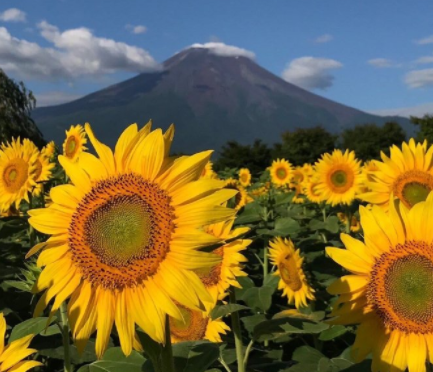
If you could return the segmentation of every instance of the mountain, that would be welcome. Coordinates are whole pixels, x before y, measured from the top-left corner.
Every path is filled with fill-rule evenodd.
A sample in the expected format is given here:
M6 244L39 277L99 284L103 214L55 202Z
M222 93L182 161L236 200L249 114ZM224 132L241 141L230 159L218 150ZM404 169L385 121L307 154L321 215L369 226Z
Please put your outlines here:
M280 141L280 134L285 131L321 125L332 133L338 133L357 124L374 123L379 125L391 120L399 122L406 131L413 130L408 119L399 117L384 117L372 115L327 99L302 89L279 78L246 57L232 57L217 55L204 48L190 48L179 53L164 62L162 71L142 74L69 103L34 110L32 115L47 140L53 139L59 144L64 140L65 130L72 124L89 122L100 140L112 146L124 128L133 121L142 124L153 118L155 127L167 128L170 123L175 123L177 129L172 151L187 153L208 149L217 150L229 140L235 140L243 144L252 143L256 138L270 144Z

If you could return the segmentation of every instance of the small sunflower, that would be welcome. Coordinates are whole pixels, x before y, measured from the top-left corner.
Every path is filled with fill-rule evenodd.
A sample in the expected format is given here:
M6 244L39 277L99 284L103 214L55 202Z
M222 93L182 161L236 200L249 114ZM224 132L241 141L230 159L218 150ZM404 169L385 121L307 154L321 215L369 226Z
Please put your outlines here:
M234 219L207 226L204 230L209 234L224 241L231 241L211 252L221 257L221 261L217 265L196 271L198 275L208 291L211 295L213 300L212 307L215 306L216 302L226 297L228 288L231 286L241 288L236 278L242 276L248 276L243 270L243 264L248 261L240 252L244 250L250 245L252 241L248 239L236 239L240 236L248 232L249 228L245 227L241 228L237 228L232 230Z
M67 158L72 161L76 161L82 152L86 150L85 144L87 143L86 133L83 127L79 124L75 126L73 124L67 132L66 130L66 138L63 144L63 155Z
M214 179L218 178L217 174L213 171L213 163L209 160L206 164L201 174L201 178L208 179Z
M34 336L33 334L24 337L16 340L6 345L5 344L6 322L3 313L0 313L0 371L5 372L25 372L35 367L41 366L43 364L34 360L22 360L25 358L38 351L37 350L28 348L28 347Z
M13 204L17 210L22 200L29 202L29 195L36 184L34 180L34 174L36 171L36 164L39 152L35 146L28 141L21 142L19 138L17 139L12 139L11 143L5 144L0 147L0 209L4 211L8 210Z
M273 183L277 185L282 186L289 184L291 178L292 172L292 167L291 163L284 159L278 159L273 161L270 170L271 179Z
M235 209L235 210L239 210L247 204L248 195L247 192L243 186L236 180L232 178L228 178L230 179L225 180L225 186L223 186L227 189L237 190L238 192L229 203L229 206Z
M171 339L172 343L176 343L188 341L193 341L206 340L217 343L222 342L220 334L225 334L231 329L220 319L212 320L209 316L202 312L189 309L183 306L178 305L183 318L179 319L169 317L170 325Z
M410 208L420 201L424 201L431 190L433 190L433 145L427 149L427 142L422 143L417 143L412 139L407 143L403 142L401 150L395 145L390 148L390 158L383 153L381 153L382 162L378 160L374 162L378 169L374 172L370 172L371 179L365 181L367 188L371 190L358 196L360 198L369 203L381 206L387 211L391 194L402 201L406 207Z
M389 205L389 214L376 205L370 211L360 206L361 223L364 235L364 242L342 233L341 237L346 249L327 247L326 252L333 260L351 273L338 279L328 287L328 293L339 296L331 314L333 324L359 324L354 345L352 347L352 356L356 362L363 360L368 354L372 354L372 370L377 372L404 371L408 368L409 372L426 372L425 361L433 362L433 259L433 230L430 224L433 208L433 194L430 194L426 202L420 202L409 211L401 202L398 209L393 201Z
M275 275L280 277L278 288L283 290L283 296L287 296L289 304L293 304L294 302L296 308L307 306L307 299L314 300L314 290L309 286L303 270L302 268L303 258L300 257L299 250L295 250L293 242L289 239L283 239L277 236L270 244L269 254L272 264L278 267L274 274Z
M324 200L333 206L337 204L351 204L355 197L360 191L363 179L360 170L360 161L357 160L353 151L346 150L343 154L341 150L334 150L332 154L326 153L322 157L316 164L316 171L318 182L316 189L318 193L322 195Z
M314 181L310 181L305 183L303 187L304 193L309 200L314 203L320 203L324 200L323 199L322 195L317 191L317 185L318 183Z
M182 314L175 302L194 310L205 310L203 303L213 300L194 271L214 266L222 260L218 255L202 252L199 248L220 243L220 239L204 232L201 227L233 218L235 211L221 206L235 194L232 190L223 189L224 182L216 180L198 179L211 154L209 151L174 159L168 157L174 131L173 125L164 135L160 129L151 131L150 123L139 131L135 124L127 128L119 138L114 152L96 139L89 125L85 125L86 132L99 157L83 152L76 163L63 156L59 156L59 161L72 183L51 188L52 204L47 208L31 210L29 222L36 230L51 236L47 242L38 244L30 250L27 257L43 249L37 260L38 267L44 267L34 286L34 293L45 291L35 308L35 317L53 300L52 313L68 298L68 313L72 334L78 349L82 351L91 335L97 330L95 347L98 358L102 356L108 344L112 326L116 326L123 352L129 355L135 342L135 324L160 344L165 342L165 315L182 320Z
M47 157L49 159L50 159L55 155L56 151L56 146L54 142L55 141L50 141L43 149L42 147L41 153Z
M352 215L351 217L351 221L350 230L353 232L359 232L361 227L359 221L356 216ZM341 223L345 225L347 224L348 218L346 214L342 212L338 212L337 215L337 216Z
M292 170L292 173L290 187L297 187L295 186L300 185L306 180L306 176L305 175L302 167L294 167L296 168Z
M247 187L251 185L251 174L248 168L241 168L239 171L239 180L240 184L244 187Z

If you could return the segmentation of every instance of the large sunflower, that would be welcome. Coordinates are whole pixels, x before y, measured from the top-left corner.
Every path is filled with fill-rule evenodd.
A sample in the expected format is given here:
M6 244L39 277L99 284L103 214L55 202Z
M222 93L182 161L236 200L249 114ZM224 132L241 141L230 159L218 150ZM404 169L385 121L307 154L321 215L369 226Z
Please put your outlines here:
M25 372L35 367L43 365L39 362L34 360L22 360L25 358L38 351L37 350L28 348L29 345L34 336L33 334L24 337L16 340L6 345L5 344L6 322L3 313L0 313L0 371L5 372Z
M150 132L150 124L139 131L135 124L127 128L118 140L114 154L111 149L97 140L87 123L84 129L100 158L85 152L80 155L78 162L73 162L61 155L58 159L72 183L51 188L52 204L47 208L30 211L30 224L42 233L52 235L46 243L39 244L30 251L28 256L43 248L37 262L39 266L45 266L34 287L34 293L46 290L35 308L36 317L54 297L51 312L55 312L69 296L68 311L72 334L78 348L82 350L92 333L96 330L96 356L101 357L107 347L112 326L115 322L123 353L130 354L133 345L136 323L157 342L164 343L165 319L167 314L177 319L182 319L182 314L174 301L188 308L204 311L204 303L212 300L194 270L215 265L222 259L216 255L199 251L198 248L220 243L220 239L202 231L202 226L233 218L234 211L220 205L234 195L234 191L223 189L224 183L217 180L198 179L211 154L211 150L173 160L168 155L174 132L173 126L163 135L160 129Z
M317 193L321 194L328 204L334 205L339 204L350 204L355 199L355 195L360 192L363 179L361 175L360 162L356 159L353 151L346 150L344 153L340 150L334 150L332 154L326 153L321 158L316 164L316 171L318 183L316 187Z
M79 157L82 152L86 150L85 146L87 142L86 133L83 127L79 124L75 126L73 124L67 132L66 130L66 138L63 144L63 155L72 161L76 161Z
M239 179L240 184L244 187L247 187L251 185L251 174L248 168L241 168L238 173Z
M34 178L34 174L36 170L36 164L39 152L35 146L31 146L28 141L21 143L20 138L12 139L11 143L0 146L0 209L5 212L13 205L18 209L20 204L23 199L29 202L29 194L36 185Z
M283 186L289 184L292 174L292 167L291 163L284 159L278 159L273 161L270 170L271 181L276 185Z
M354 359L359 362L372 352L374 372L403 371L408 367L410 372L425 372L425 360L433 361L433 230L430 225L433 211L433 193L426 202L421 202L409 210L401 203L399 212L392 201L387 215L379 206L373 206L371 212L364 207L360 207L361 221L365 243L345 234L340 235L346 249L329 248L325 250L331 258L351 273L338 279L327 289L331 294L340 295L331 315L335 316L334 324L355 324L360 323L352 350Z
M283 295L288 297L289 305L294 303L296 308L307 306L307 299L314 300L314 290L309 286L303 270L302 268L303 258L300 257L299 250L295 250L294 243L290 240L278 237L270 242L269 256L272 264L277 266L277 270L273 274L280 277L278 288L283 290Z
M230 286L241 288L236 278L242 276L248 276L243 270L243 264L248 261L240 252L244 250L251 244L252 240L248 239L240 239L239 237L249 231L248 227L237 228L232 230L234 219L211 225L205 228L206 232L227 243L212 252L222 258L217 265L196 271L204 285L211 295L213 300L210 307L214 307L217 301L222 299L227 296L227 291Z
M390 195L393 194L395 198L400 199L408 209L420 201L424 201L431 190L433 190L433 145L427 149L427 142L422 143L417 143L412 139L407 143L403 143L401 149L394 145L390 149L390 158L383 153L381 153L382 162L378 161L373 162L379 170L369 172L370 178L366 180L366 186L370 191L359 195L360 198L372 204L377 204L387 210L389 205Z
M189 341L208 340L212 342L222 342L220 334L227 334L225 333L231 329L220 319L212 320L209 316L202 312L186 308L186 307L179 305L179 309L183 315L183 319L178 319L170 317L170 323L171 341L174 343Z

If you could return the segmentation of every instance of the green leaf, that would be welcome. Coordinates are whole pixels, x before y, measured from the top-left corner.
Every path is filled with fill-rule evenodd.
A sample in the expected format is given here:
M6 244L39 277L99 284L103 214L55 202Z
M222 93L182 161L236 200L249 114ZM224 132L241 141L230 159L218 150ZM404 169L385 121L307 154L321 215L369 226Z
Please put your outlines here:
M322 230L325 229L325 223L322 221L315 219L311 219L308 225L309 229L314 231L318 230Z
M250 316L242 317L241 320L243 323L245 328L249 333L253 333L254 328L259 324L267 320L266 316L263 314L257 314Z
M270 308L272 301L272 296L274 292L274 289L268 286L261 287L257 287L249 288L244 294L241 299L251 308L261 310L265 312Z
M207 368L213 364L218 358L220 353L218 344L202 341L197 342L184 342L173 345L173 355L175 364L176 372L205 372Z
M339 222L338 217L334 216L330 216L326 219L325 224L325 229L334 234L338 233L340 231L339 228Z
M326 357L320 352L316 349L309 346L301 346L296 349L293 354L292 359L301 363L306 363L315 364L317 365L322 358Z
M228 305L223 305L217 306L213 309L210 315L212 319L215 319L223 317L237 311L243 310L247 310L250 308L248 307L243 305L237 304L226 304Z
M277 289L278 283L280 279L280 277L275 275L268 275L265 280L264 282L264 286L267 286L274 289L274 291Z
M262 208L258 203L253 202L246 205L243 210L237 217L235 221L235 224L245 224L250 223L257 222L262 220L263 213Z
M133 351L127 358L119 347L115 347L107 350L104 355L102 360L96 361L93 363L82 367L76 372L142 372L142 367L146 359L137 352Z
M286 217L284 218L280 218L275 221L275 226L273 231L273 235L276 236L284 236L295 235L299 232L300 228L300 226L298 222L292 218L290 217Z
M246 291L250 288L256 287L255 286L255 285L251 278L250 278L247 276L243 277L237 277L237 280L239 284L240 284L242 288L235 288L236 297L240 299Z
M361 362L362 363L355 364L347 368L341 370L341 372L362 372L371 371L371 365L372 361L369 359L367 359Z
M37 335L47 328L52 322L56 320L56 317L52 317L48 324L48 317L39 317L37 318L32 318L20 323L13 328L11 335L8 341L9 344L14 341L21 338L31 334Z
M319 339L323 341L328 341L340 336L344 334L347 330L345 326L341 325L334 325L336 326L331 326L329 329L325 330L319 335Z

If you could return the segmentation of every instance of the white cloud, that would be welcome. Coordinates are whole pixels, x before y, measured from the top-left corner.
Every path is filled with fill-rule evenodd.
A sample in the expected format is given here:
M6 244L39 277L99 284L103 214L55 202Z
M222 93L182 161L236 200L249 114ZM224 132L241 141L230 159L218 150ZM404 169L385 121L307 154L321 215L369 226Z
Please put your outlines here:
M202 48L207 49L213 54L221 56L230 57L237 57L242 56L254 60L256 55L252 52L245 49L234 46L228 45L224 43L220 42L207 42L209 43L202 44L198 43L191 45L191 48Z
M372 66L379 68L385 68L394 67L395 65L391 60L384 58L374 58L376 59L371 59L366 62Z
M44 21L38 24L38 28L45 39L53 45L49 47L42 47L36 43L13 37L6 28L0 26L0 67L7 72L14 73L20 78L48 80L55 79L64 79L71 80L78 77L85 76L95 77L120 71L137 72L143 72L159 70L160 66L146 50L110 39L96 37L89 29L83 27L60 32L58 28Z
M394 115L406 117L414 116L421 117L427 114L433 114L433 102L429 102L431 103L427 103L410 107L399 108L387 109L371 110L367 112L377 115L386 116L394 116Z
M309 57L302 57L293 60L288 64L282 74L282 78L288 82L292 83L306 89L325 89L333 85L334 76L329 72L332 70L341 68L343 65L338 61L332 59Z
M37 107L57 105L75 100L81 98L83 95L59 91L53 91L51 92L47 92L36 94L35 95L37 102Z
M433 86L433 68L429 68L431 69L426 69L410 71L410 72L406 74L405 78L405 82L409 87L414 88L418 88L430 86Z
M419 58L414 62L417 64L429 64L433 63L433 56L424 56Z
M425 38L415 41L415 43L420 45L431 44L433 43L433 35L432 35L430 36L429 36Z
M325 34L321 35L314 40L315 43L326 43L331 41L332 39L333 41L333 36L329 34Z
M6 22L26 22L26 13L16 8L10 8L0 13L0 20Z
M125 27L126 29L131 31L132 33L137 34L142 34L147 32L147 27L143 25L135 25L127 24Z

